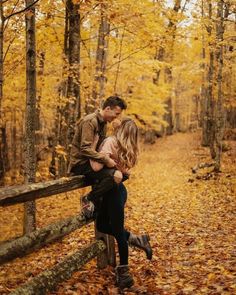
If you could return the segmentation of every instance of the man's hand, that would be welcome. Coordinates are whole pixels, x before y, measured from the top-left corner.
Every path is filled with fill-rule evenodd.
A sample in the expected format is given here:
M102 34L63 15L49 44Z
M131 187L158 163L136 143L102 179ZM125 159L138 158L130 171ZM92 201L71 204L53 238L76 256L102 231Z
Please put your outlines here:
M106 164L106 165L108 168L112 168L116 166L116 163L113 159L109 158Z

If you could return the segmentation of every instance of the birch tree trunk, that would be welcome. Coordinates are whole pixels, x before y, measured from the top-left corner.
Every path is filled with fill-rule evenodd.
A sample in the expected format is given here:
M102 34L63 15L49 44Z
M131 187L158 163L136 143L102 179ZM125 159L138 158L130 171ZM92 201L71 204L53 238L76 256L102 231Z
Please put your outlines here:
M26 27L26 105L25 128L25 175L25 182L30 183L35 182L36 167L35 144L35 127L36 105L36 52L35 29L35 6L31 6L25 15ZM36 210L34 201L24 203L24 232L25 234L35 230L36 228L36 221L35 212ZM30 5L35 1L32 0L26 0L26 8Z
M91 99L88 100L86 106L86 113L89 113L94 111L94 110L102 105L105 93L105 90L106 76L105 76L107 60L108 46L108 42L109 32L110 26L106 15L107 5L102 2L101 3L100 5L101 9L101 19L99 27L98 40L96 56L96 62L95 77L92 91L92 95Z

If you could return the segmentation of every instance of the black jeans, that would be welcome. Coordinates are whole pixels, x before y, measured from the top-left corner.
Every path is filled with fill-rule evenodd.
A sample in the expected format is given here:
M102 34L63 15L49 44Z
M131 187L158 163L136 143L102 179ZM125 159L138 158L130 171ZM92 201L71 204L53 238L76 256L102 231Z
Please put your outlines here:
M124 209L125 203L127 199L127 191L123 183L120 183L117 188L112 189L104 195L101 204L100 208L98 211L96 219L96 224L98 231L107 234L114 236L117 242L120 260L120 265L128 265L128 240L130 233L124 229Z
M113 194L118 195L118 185L114 180L114 173L116 169L112 168L109 168L105 167L99 171L95 172L91 167L89 162L86 162L85 164L74 166L71 170L72 173L76 175L85 175L86 179L86 181L90 184L92 184L92 191L88 194L87 198L91 201L97 205L101 199L106 193L112 189L113 189Z

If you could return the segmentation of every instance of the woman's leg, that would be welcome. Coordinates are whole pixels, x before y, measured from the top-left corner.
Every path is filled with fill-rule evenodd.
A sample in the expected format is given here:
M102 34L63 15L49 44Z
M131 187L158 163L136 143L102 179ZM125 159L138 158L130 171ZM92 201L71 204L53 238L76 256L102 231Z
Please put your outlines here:
M118 246L119 255L120 259L120 264L116 268L116 280L118 287L122 289L131 287L134 283L133 278L129 271L128 260L128 243L127 241L129 237L129 233L124 228L124 208L127 197L127 191L124 185L120 183L119 188L119 198L116 199L115 202L109 202L109 208L111 227L114 236L115 236Z
M124 208L127 197L127 191L122 182L118 187L118 191L114 194L110 190L109 194L104 195L96 220L96 224L97 228L100 232L114 236L117 242L120 260L120 264L128 264L128 244L127 242L129 237L129 233L124 228Z
M116 193L116 198L111 198L112 191L108 193L103 196L102 201L99 207L99 209L96 220L97 228L100 232L114 236L115 233L122 233L124 230L124 208L127 197L127 192L125 186L122 184L120 184ZM129 232L125 231L125 236L127 241L129 237Z
M127 265L128 263L128 244L127 239L128 241L129 234L124 228L124 208L127 197L127 191L123 183L121 183L118 187L118 194L116 194L116 198L111 197L107 199L108 208L108 212L110 223L111 229L111 233L115 238L117 242L120 260L120 264L123 265Z
M122 183L118 187L118 191L114 194L108 194L104 196L100 209L97 216L96 223L97 229L101 232L112 235L114 236L117 242L120 260L120 265L116 269L116 276L117 284L120 288L124 288L132 286L134 282L132 276L129 271L128 262L128 239L130 234L124 228L124 207L127 197L127 192L125 187Z

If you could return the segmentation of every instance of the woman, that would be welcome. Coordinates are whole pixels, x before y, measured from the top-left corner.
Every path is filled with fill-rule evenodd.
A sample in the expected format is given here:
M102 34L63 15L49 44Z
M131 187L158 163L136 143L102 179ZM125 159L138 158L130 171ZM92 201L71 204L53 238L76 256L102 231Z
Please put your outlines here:
M114 176L117 186L113 188L119 190L119 198L112 198L112 190L103 197L102 203L97 215L96 222L97 228L100 232L114 236L117 242L120 260L120 265L116 267L116 278L117 284L121 289L133 286L134 281L129 271L128 262L128 244L138 247L145 251L148 259L152 259L152 250L149 241L149 236L145 234L138 236L131 233L124 229L124 208L127 197L127 191L123 183L121 183L123 176L129 174L129 170L135 166L137 162L138 150L138 130L137 126L133 120L129 118L125 118L117 128L114 135L105 139L100 148L100 152L109 155L117 164L117 169L114 174ZM103 164L94 161L90 161L92 168L96 171L103 168Z

